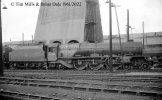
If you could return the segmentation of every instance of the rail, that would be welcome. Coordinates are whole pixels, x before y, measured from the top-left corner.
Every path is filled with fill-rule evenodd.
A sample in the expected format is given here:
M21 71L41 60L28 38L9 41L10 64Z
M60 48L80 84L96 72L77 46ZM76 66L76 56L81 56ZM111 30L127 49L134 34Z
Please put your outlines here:
M7 84L18 85L25 86L38 87L51 88L62 89L71 90L84 91L89 92L112 93L116 93L132 95L143 96L149 96L157 98L162 98L162 87L160 86L149 86L137 85L133 85L115 84L100 84L94 83L96 84L83 82L82 83L80 82L64 81L51 81L43 80L33 79L29 79L11 78L0 78L0 84Z

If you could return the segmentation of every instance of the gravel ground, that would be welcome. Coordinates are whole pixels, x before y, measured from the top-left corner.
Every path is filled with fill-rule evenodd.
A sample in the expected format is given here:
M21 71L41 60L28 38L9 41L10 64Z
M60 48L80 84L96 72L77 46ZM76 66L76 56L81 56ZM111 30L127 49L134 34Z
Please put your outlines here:
M160 99L156 99L151 97L145 96L138 96L125 94L109 93L99 93L82 91L72 90L58 89L52 88L38 87L24 86L18 85L4 84L0 84L0 89L2 89L8 91L26 93L38 95L60 98L62 98L66 100L72 100L72 98L76 98L73 100L162 100ZM82 83L99 84L103 84L107 85L110 84L114 84L133 85L140 85L147 86L151 85L156 86L161 86L160 83L139 82L128 82L126 81L122 82L116 81L118 82L111 82L95 80L90 80L72 79L68 80L62 79L43 79L48 81L52 80L52 81L56 80L62 82L60 81L65 81L69 82L70 81ZM100 77L100 75L113 76L147 76L149 77L154 76L158 76L162 77L162 73L158 72L141 72L115 73L102 73L94 72L96 73L90 73L91 76L98 74ZM46 76L50 76L54 74L53 72L53 71L45 73L43 72L38 73L36 72L25 72L22 71L18 72L5 72L5 76L14 76L14 77L18 76L29 77L30 75L33 76L39 76L43 77L43 75ZM58 71L58 73L55 73L55 75L61 75L65 76L67 75L71 75L72 73L68 73L68 71L62 71ZM89 74L89 73L84 73L84 70L83 73L73 73L74 74L78 74L76 75L83 74L81 75ZM83 99L75 99L79 97ZM86 84L81 84L84 85Z

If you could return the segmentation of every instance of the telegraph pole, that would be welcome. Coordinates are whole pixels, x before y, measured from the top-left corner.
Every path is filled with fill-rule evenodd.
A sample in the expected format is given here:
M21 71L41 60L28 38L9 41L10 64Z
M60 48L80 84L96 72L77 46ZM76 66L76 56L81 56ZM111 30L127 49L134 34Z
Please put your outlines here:
M144 33L144 20L142 23L143 35L143 50L144 48L144 36L145 38Z
M109 44L110 48L109 46L110 50L110 60L109 58L110 71L113 72L112 61L112 10L111 9L112 5L111 0L110 0L105 3L109 3Z
M129 42L129 26L130 28L129 23L129 10L127 8L127 42Z
M24 46L24 33L22 33L22 43Z
M2 41L2 29L1 16L1 0L0 1L0 76L3 76L3 49L2 46L3 48Z
M116 10L117 5L114 5L116 17L117 25L119 38L120 47L121 51L121 56L123 52L122 47L121 40L120 31L118 18L117 9Z
M110 66L110 71L113 72L112 63L112 15L111 4L111 0L109 0L109 27L110 41L110 62L109 60Z
M32 36L32 45L33 43L33 34Z

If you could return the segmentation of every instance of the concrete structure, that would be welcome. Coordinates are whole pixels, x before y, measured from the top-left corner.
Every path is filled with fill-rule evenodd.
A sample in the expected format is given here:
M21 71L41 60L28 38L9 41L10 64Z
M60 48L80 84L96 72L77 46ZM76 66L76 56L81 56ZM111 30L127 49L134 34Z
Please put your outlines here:
M62 44L66 43L70 43L77 42L75 43L92 42L101 42L103 41L103 37L101 23L100 12L99 8L99 4L98 0L42 0L37 23L34 39L34 41L39 42L46 42L46 44L53 43L62 43Z

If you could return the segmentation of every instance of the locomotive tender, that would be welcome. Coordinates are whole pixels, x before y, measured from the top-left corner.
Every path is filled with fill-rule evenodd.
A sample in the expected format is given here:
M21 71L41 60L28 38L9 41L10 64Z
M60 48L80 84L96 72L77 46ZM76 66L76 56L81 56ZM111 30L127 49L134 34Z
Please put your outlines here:
M75 69L79 70L88 69L96 70L103 69L109 69L109 53L110 55L109 48L109 44L107 43L81 43L63 44L53 43L55 44L47 45L42 44L40 45L33 45L25 46L21 45L17 46L10 51L8 52L9 58L8 56L8 60L5 60L5 65L7 65L9 69L10 68L36 68L57 69ZM121 68L127 70L136 66L136 67L144 69L148 69L151 63L144 58L146 57L142 56L142 54L143 50L142 49L142 43L138 42L126 42L121 44L121 48L120 45L114 43L113 46L113 59L113 67L114 69Z

